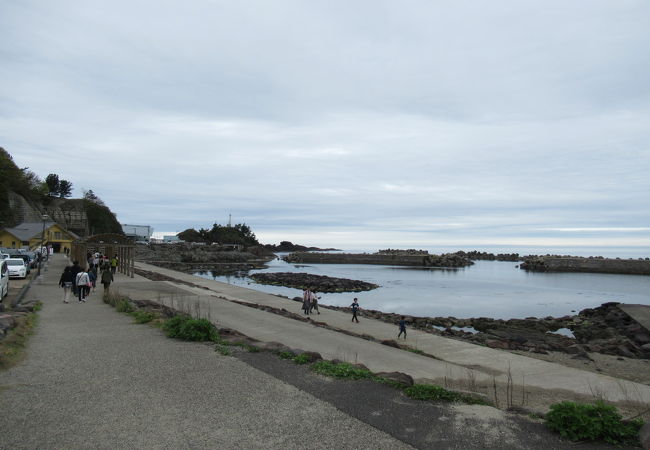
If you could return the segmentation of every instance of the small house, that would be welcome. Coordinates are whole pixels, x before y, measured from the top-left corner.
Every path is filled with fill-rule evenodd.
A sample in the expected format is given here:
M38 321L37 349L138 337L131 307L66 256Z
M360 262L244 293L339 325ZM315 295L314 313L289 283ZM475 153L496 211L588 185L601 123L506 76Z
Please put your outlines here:
M0 230L0 247L13 248L22 248L26 247L32 250L39 249L42 243L46 246L50 247L54 253L64 252L66 248L70 250L72 242L80 237L72 232L67 230L57 223L47 222L25 222L15 227L9 228L4 228Z

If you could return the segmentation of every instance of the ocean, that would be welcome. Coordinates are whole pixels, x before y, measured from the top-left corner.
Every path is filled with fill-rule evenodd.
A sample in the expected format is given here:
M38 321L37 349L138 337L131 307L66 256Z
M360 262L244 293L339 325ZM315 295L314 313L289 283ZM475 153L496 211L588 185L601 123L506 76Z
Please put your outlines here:
M456 269L430 269L389 266L345 264L290 264L280 260L273 260L265 268L248 272L301 272L360 280L380 285L379 289L356 293L320 294L320 303L338 306L350 306L354 297L358 297L362 308L415 316L491 317L500 319L572 315L586 308L596 307L605 302L617 302L650 305L650 276L582 273L542 273L528 272L517 268L518 262L478 261L472 266ZM238 276L221 276L203 271L194 275L289 297L302 296L302 290L255 283L246 273ZM581 253L564 248L557 252L553 249L526 253L501 247L503 253L570 254L580 256L643 257L650 255L637 250L619 248L594 254L594 249ZM296 312L301 309L296 302Z

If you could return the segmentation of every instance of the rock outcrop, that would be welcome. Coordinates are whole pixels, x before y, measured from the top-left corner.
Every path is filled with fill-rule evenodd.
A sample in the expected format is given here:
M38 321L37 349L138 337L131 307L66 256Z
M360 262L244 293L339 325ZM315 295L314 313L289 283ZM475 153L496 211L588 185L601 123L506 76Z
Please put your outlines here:
M309 288L313 291L330 293L347 292L356 292L372 290L378 287L377 285L363 281L302 273L280 272L276 273L261 273L249 275L252 279L259 283L266 284L283 286L301 289Z

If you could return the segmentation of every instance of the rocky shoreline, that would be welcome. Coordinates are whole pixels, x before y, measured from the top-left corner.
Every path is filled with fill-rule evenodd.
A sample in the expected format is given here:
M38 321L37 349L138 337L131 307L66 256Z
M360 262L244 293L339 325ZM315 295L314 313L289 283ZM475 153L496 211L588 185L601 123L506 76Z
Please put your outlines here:
M502 319L479 318L459 319L452 317L425 317L405 316L408 325L421 330L445 336L464 340L481 345L508 350L519 350L543 354L554 351L566 353L578 358L589 359L588 352L632 358L650 359L650 332L616 306L620 303L610 302L595 308L588 308L574 316L501 320ZM364 309L362 315L397 325L402 315L372 310ZM575 338L554 333L560 329L569 329ZM350 308L327 306L331 309L347 311Z
M300 289L309 289L313 291L329 293L354 292L368 291L377 288L378 285L362 281L343 278L339 278L302 273L280 272L276 273L259 273L248 276L259 283L265 284L282 286Z

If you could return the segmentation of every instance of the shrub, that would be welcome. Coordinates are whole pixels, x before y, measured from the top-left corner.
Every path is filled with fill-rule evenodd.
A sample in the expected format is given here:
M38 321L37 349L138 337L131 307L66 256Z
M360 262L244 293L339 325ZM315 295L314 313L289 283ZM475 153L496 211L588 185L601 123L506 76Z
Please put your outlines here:
M622 444L631 445L638 444L638 432L644 422L639 419L628 422L624 422L614 406L607 405L602 401L598 401L593 404L583 404L566 401L551 406L550 410L546 417L546 425L552 430L557 432L562 436L571 440L597 440L601 439L612 444Z
M181 339L191 341L211 341L219 338L218 334L213 324L206 319L194 319L189 316L183 315L177 315L166 321L162 327L168 337Z
M356 380L363 379L375 379L376 377L372 372L367 369L358 368L348 363L343 363L333 364L332 362L323 360L317 362L312 365L312 370L320 374L337 378L344 378Z
M156 316L154 313L145 311L136 311L132 313L136 323L141 324L147 323L152 321Z
M130 313L134 311L134 308L129 301L125 299L121 299L115 306L117 311L119 312Z

